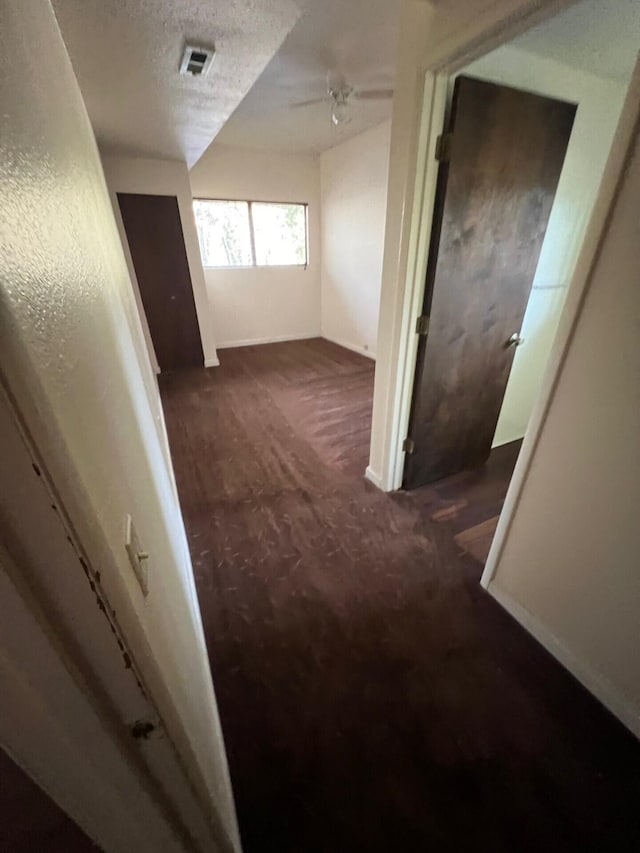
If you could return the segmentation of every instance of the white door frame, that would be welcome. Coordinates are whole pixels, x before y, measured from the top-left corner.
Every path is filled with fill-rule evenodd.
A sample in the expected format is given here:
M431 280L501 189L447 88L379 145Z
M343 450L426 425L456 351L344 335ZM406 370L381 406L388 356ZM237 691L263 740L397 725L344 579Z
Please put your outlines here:
M404 285L404 297L398 332L399 345L395 367L395 390L387 416L391 426L386 451L386 474L380 483L375 476L369 477L388 492L402 487L405 454L402 445L408 431L418 344L415 326L423 304L426 271L439 166L435 158L436 141L443 128L450 77L472 61L506 43L532 26L572 5L577 0L557 0L542 7L537 3L484 29L482 20L461 32L454 33L434 50L420 70L423 85L420 110L413 199L409 232L407 270Z
M386 449L386 475L380 480L368 471L370 479L387 491L401 488L405 454L401 446L408 431L418 344L415 328L423 303L427 262L438 172L435 150L437 136L442 132L448 87L451 76L472 61L506 43L532 26L574 4L576 0L559 0L542 5L536 3L484 29L481 22L453 35L437 47L421 70L423 85L419 123L413 199L409 232L407 265L402 311L398 321L398 349L394 367L395 387L387 414L389 434ZM484 587L489 583L521 492L551 400L596 253L605 229L615 190L623 171L633 129L640 114L639 100L640 72L636 66L581 251L568 292L559 327L553 345L541 390L530 420L482 580Z

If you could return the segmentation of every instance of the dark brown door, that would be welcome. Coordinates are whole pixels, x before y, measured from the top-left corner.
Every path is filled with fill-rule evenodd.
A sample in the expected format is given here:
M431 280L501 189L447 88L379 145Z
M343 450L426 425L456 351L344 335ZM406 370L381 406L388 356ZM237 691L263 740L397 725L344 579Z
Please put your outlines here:
M203 353L179 211L177 197L118 193L118 200L143 304L158 363L162 371L203 365Z
M440 168L423 309L429 322L427 334L420 337L409 432L414 448L405 458L404 486L409 489L484 463L489 454L515 350L507 341L520 330L574 119L575 105L461 76L456 81L449 122L445 159Z

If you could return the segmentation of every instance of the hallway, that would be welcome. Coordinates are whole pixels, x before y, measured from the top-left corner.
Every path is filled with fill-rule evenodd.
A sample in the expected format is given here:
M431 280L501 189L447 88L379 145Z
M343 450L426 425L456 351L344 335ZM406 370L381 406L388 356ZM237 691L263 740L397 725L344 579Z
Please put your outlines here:
M640 819L637 815L639 744L479 587L483 541L500 509L517 450L508 446L495 453L486 468L410 494L383 495L362 477L367 462L374 363L321 339L221 351L219 368L160 375L159 379L180 498L188 533L245 853L388 853L392 851L617 851L632 849L640 838Z

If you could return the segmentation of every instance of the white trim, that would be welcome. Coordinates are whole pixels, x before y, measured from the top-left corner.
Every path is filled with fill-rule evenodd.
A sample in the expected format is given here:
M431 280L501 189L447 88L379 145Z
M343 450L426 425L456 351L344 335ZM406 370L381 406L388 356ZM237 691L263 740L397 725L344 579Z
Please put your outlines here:
M422 118L420 123L416 185L410 228L407 271L401 322L401 341L395 386L397 392L393 407L395 414L391 428L391 456L387 476L383 478L383 487L386 491L399 489L402 485L405 454L401 446L408 433L418 344L418 337L414 332L418 317L421 313L425 287L425 280L439 166L435 158L435 149L438 135L442 132L447 99L448 75L435 75L427 72L424 86Z
M516 601L506 592L498 587L493 582L488 585L488 593L591 693L635 735L640 738L640 717L634 704L623 694L600 672L584 664L534 615Z
M376 357L374 353L360 346L342 341L323 333L319 336L324 339L339 346L359 354L375 361Z
M245 339L234 341L218 343L216 348L221 349L232 348L283 342L301 340L306 340L321 337L319 332L300 335L301 334L293 334L261 338Z
M204 364L205 368L214 367L220 366L220 362L218 356L205 359Z
M218 343L216 348L223 349L284 342L321 338L349 350L357 353L375 361L375 354L361 347L332 338L318 332L301 335L286 335L270 337L249 339L245 339L237 341ZM205 361L205 367L214 366L219 366L219 360L214 363L209 364Z
M382 478L371 469L371 466L367 466L364 476L369 481L379 489L382 490Z
M239 271L273 269L295 269L305 271L309 268L309 263L273 264L260 264L254 263L252 264L239 264L231 266L223 266L203 265L204 271L220 272Z

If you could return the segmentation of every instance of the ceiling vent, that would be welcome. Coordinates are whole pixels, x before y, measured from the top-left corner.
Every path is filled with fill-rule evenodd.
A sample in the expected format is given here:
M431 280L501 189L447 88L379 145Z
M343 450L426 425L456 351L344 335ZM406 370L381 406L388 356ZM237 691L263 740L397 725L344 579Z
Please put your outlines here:
M199 46L187 45L184 51L180 68L180 73L184 75L199 76L205 75L208 71L212 63L215 53L215 49Z

